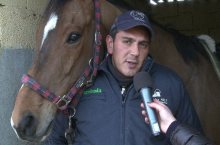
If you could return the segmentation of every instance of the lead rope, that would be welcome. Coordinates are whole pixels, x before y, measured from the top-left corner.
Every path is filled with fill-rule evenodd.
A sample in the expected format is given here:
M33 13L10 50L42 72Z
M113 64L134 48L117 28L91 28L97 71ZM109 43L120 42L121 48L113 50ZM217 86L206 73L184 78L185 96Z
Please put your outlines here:
M70 145L74 143L75 132L74 131L75 125L74 120L75 122L74 117L76 112L75 107L68 107L68 111L69 115L68 120L68 127L65 131L65 137L67 141L68 145Z

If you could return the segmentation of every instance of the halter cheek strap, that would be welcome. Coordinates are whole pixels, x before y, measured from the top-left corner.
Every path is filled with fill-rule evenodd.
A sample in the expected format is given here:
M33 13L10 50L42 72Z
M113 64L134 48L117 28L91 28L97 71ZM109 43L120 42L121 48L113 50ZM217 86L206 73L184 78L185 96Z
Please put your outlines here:
M41 85L29 75L28 74L24 74L21 81L25 85L29 87L36 92L47 99L53 103L57 105L57 107L61 110L65 110L70 102L72 102L74 106L76 106L79 100L76 96L79 92L83 90L84 87L91 85L94 79L97 74L97 72L100 60L100 53L102 38L100 30L100 23L101 19L100 8L100 4L99 0L94 0L95 10L96 29L95 32L94 47L93 45L94 51L93 58L90 60L88 65L81 76L80 77L75 83L67 94L63 96L57 96Z

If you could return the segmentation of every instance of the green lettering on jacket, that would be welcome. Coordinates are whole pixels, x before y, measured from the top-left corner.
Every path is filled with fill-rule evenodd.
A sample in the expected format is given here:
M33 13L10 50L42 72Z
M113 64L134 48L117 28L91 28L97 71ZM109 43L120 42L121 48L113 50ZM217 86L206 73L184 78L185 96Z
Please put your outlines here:
M84 95L91 94L95 94L102 93L102 89L100 88L97 88L93 89L89 89L84 91L83 93Z

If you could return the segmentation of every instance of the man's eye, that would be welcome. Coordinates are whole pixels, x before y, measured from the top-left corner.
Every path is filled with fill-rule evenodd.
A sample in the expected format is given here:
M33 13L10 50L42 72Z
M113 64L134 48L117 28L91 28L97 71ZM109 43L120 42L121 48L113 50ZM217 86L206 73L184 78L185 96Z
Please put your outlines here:
M129 45L133 42L129 40L124 40L123 43L124 43Z
M141 48L148 48L149 46L149 44L145 43L140 43L139 46Z

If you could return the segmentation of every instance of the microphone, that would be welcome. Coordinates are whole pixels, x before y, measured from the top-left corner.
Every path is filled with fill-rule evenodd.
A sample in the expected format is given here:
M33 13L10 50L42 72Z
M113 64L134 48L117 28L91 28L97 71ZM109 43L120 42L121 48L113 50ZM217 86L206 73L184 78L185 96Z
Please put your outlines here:
M152 130L152 134L155 136L159 135L161 131L158 123L157 118L155 114L155 110L152 108L148 106L148 102L149 103L153 101L152 96L152 81L150 76L149 73L145 72L139 72L133 77L134 86L137 92L140 92L142 99L144 103L145 108L147 113L150 124L151 130Z

